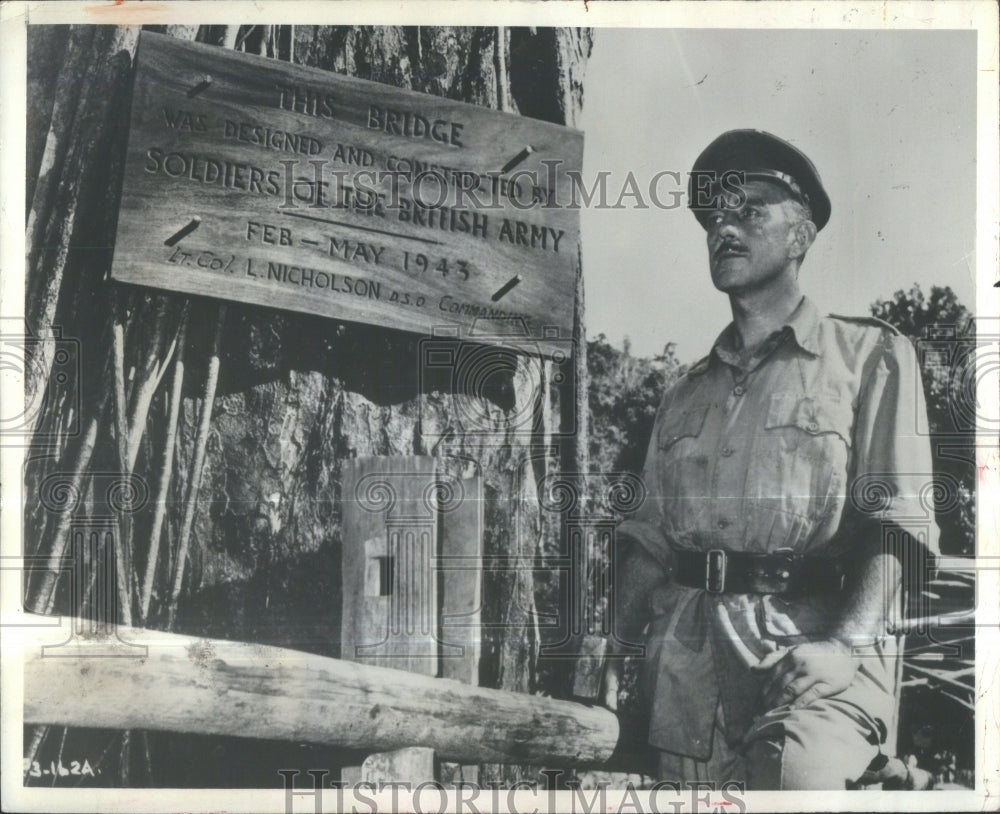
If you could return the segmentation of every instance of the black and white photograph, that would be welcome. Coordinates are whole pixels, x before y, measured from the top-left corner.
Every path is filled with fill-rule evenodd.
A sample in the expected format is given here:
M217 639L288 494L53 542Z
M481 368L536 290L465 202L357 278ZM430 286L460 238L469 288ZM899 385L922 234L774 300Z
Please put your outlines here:
M0 376L2 783L5 811L489 812L985 810L1000 789L997 675L1000 532L1000 143L997 6L991 2L766 2L124 3L5 2L2 6Z

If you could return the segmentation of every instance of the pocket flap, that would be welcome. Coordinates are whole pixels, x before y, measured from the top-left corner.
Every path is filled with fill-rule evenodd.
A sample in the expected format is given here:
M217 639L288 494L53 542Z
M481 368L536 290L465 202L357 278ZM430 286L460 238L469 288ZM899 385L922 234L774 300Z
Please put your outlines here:
M696 437L700 434L709 408L707 404L690 406L682 411L671 411L664 419L660 427L658 435L658 444L661 449L665 449L685 437Z
M850 406L837 397L820 398L794 393L774 393L771 397L764 427L770 429L780 427L795 427L812 436L833 433L839 435L847 445L851 446L851 428L853 416Z

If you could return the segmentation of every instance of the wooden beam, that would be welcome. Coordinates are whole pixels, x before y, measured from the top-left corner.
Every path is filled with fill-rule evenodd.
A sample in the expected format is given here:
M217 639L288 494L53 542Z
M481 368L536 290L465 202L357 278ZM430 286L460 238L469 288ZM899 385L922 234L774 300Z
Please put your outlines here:
M120 626L116 633L122 641L147 648L145 657L133 657L134 649L123 647L123 657L87 657L90 648L108 648L106 638L79 638L60 648L30 648L24 655L24 723L119 729L146 729L308 742L369 751L388 751L415 746L432 747L441 759L465 762L506 762L555 766L603 764L612 755L619 737L618 721L612 711L571 702L477 687L459 682L256 644L222 641ZM43 623L47 618L26 613L28 623Z

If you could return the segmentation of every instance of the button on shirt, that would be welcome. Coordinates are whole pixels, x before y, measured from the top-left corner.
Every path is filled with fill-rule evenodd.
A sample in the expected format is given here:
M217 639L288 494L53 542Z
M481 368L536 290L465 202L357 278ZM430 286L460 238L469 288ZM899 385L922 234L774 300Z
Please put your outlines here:
M876 320L821 317L814 304L805 297L785 325L750 354L741 352L733 324L723 330L708 357L692 367L666 394L657 415L644 469L648 497L638 513L619 527L619 535L638 541L669 574L672 549L771 552L786 548L794 553L853 558L882 550L876 520L893 521L935 552L938 530L918 496L932 478L929 438L915 431L925 409L916 356L908 339ZM653 593L643 687L652 700L650 742L662 749L702 759L709 757L717 703L722 702L728 740L737 744L757 713L760 678L748 668L771 650L826 636L839 617L844 596L828 594L793 598L755 594L713 594L667 581ZM875 718L890 719L894 702L892 641L881 644L862 660L854 684L840 696Z

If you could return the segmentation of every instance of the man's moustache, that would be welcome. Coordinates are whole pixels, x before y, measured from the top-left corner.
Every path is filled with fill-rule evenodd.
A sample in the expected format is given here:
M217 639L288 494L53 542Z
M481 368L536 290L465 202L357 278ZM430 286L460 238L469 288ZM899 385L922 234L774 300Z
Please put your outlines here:
M723 253L728 252L746 253L747 249L744 245L734 241L729 241L721 244L713 253L713 258L719 258Z

